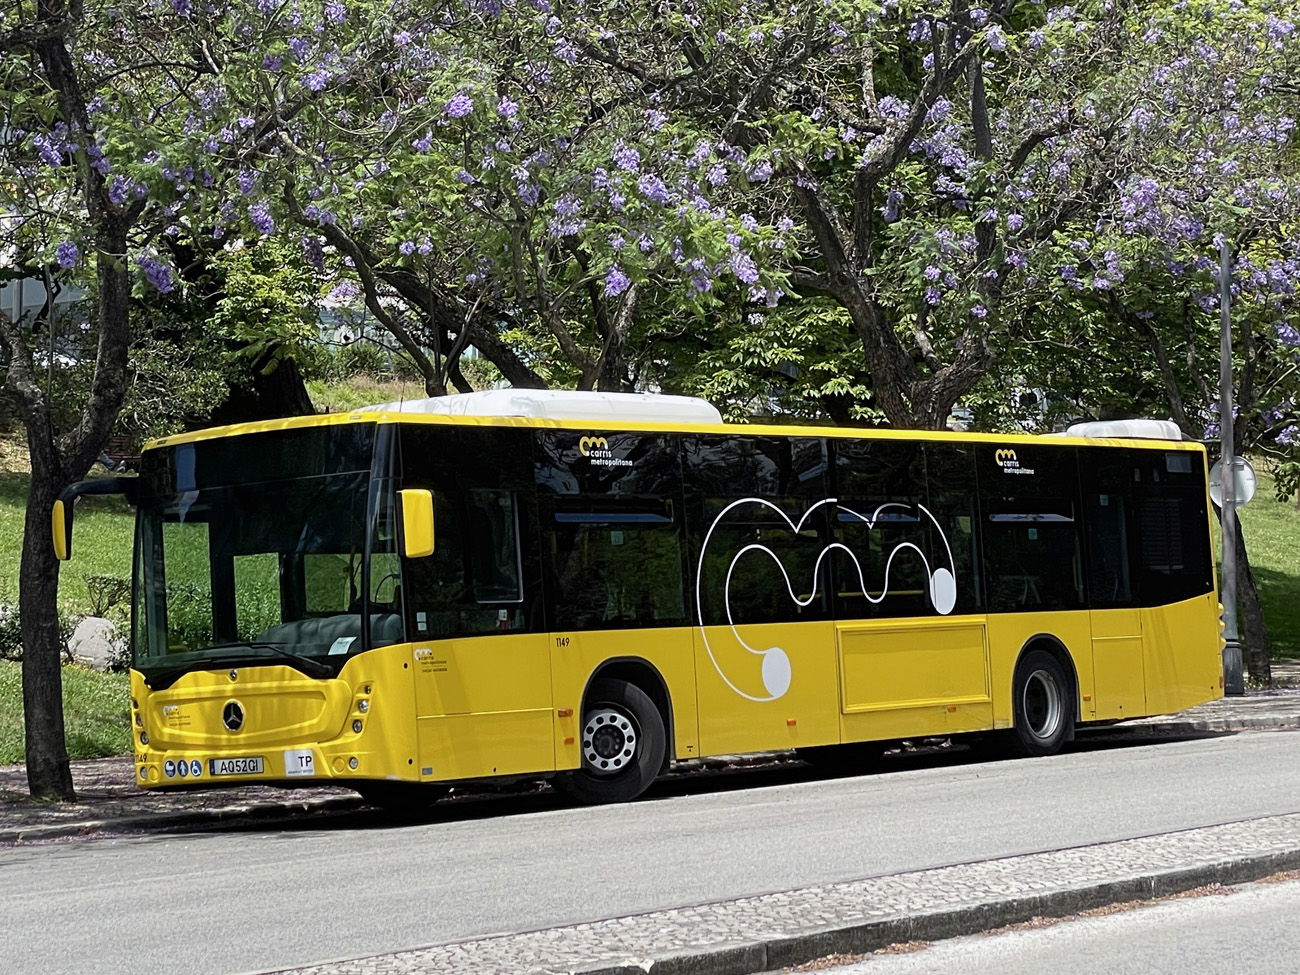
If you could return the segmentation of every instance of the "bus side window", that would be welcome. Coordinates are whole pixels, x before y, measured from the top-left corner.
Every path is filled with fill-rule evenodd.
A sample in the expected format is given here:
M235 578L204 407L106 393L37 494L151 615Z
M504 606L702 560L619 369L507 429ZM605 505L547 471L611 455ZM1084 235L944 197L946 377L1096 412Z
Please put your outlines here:
M826 444L819 437L782 438L733 435L720 437L709 435L683 438L689 531L692 537L691 571L702 605L696 609L705 625L775 623L828 619L831 613L829 560L823 557L831 540Z
M522 600L517 504L511 491L493 489L475 489L468 492L469 513L471 521L474 599L480 603L513 603Z
M552 629L608 629L680 624L685 621L682 523L679 498L680 469L676 444L658 434L560 431L538 433L536 466L549 618Z
M1015 448L982 445L978 468L984 536L985 564L990 611L1009 612L1071 609L1085 606L1077 458L1073 448L1045 447L1014 441Z

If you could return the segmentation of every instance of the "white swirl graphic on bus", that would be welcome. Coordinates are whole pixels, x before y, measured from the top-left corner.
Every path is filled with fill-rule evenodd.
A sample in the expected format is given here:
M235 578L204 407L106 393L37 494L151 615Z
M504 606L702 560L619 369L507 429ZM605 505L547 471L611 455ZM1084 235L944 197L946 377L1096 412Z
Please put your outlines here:
M790 658L783 648L777 646L761 649L750 646L740 635L734 622L730 598L732 576L740 559L748 552L762 552L771 558L781 573L791 600L801 607L811 604L818 594L818 579L823 561L831 551L843 551L854 564L863 596L874 605L882 602L888 594L890 569L899 551L915 551L925 565L931 603L939 614L948 615L954 607L956 600L955 563L950 545L938 521L924 505L914 505L934 524L947 552L949 566L932 569L924 550L910 542L900 542L890 553L885 564L883 587L877 597L869 592L859 559L849 547L835 541L822 549L815 562L809 596L802 599L795 593L790 577L779 557L768 547L756 543L745 545L730 560L724 586L724 602L728 626L736 642L748 652L762 659L761 676L767 697L754 696L740 689L724 672L709 641L704 619L702 592L705 558L713 532L728 514L742 505L756 504L775 511L797 536L813 512L824 505L834 505L836 511L859 520L873 531L884 512L895 509L910 513L912 506L893 502L882 504L868 516L840 504L836 498L823 499L810 506L797 523L770 501L751 497L737 500L727 505L714 520L704 538L696 579L696 602L700 632L707 653L722 680L737 694L751 701L764 702L777 700L788 691L793 676Z

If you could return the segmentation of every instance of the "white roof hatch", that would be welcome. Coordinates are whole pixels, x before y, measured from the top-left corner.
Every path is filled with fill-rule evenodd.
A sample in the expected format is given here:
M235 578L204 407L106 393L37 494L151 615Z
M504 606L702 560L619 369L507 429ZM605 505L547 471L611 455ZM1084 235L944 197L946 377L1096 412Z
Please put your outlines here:
M518 389L510 388L378 404L355 412L381 412L470 416L527 417L561 420L593 420L646 421L677 424L722 424L722 416L715 407L699 397L646 393L616 393L585 391Z

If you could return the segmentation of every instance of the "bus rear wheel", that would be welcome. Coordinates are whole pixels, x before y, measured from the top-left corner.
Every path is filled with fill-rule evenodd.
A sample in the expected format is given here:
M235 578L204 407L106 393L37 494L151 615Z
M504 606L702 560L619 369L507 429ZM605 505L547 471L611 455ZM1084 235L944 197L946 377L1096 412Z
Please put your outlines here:
M558 789L575 800L588 805L628 801L641 795L656 778L663 764L666 748L666 736L663 718L651 698L636 685L621 680L603 679L592 682L584 708L580 741L583 758L581 769L559 774L553 782Z
M1023 756L1043 756L1056 754L1072 734L1074 720L1071 685L1061 665L1055 656L1042 650L1035 650L1025 655L1017 668L1013 687L1015 720L1015 750Z

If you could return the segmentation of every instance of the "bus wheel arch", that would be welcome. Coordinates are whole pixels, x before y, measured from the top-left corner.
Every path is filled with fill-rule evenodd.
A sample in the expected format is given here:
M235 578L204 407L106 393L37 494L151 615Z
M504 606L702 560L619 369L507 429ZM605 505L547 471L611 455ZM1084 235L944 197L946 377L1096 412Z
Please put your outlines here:
M671 763L673 752L671 744L674 740L674 725L670 693L667 684L659 670L642 657L617 657L603 662L589 677L583 696L584 707L595 681L605 679L618 679L639 687L654 703L659 712L665 728L666 744L664 757L658 774L667 772Z
M670 707L667 689L657 671L643 660L628 658L608 662L593 673L584 691L580 725L582 767L558 774L553 782L559 790L578 801L590 804L627 801L638 797L667 767L670 757Z
M1080 717L1079 681L1072 657L1058 638L1047 634L1039 634L1026 641L1017 660L1012 681L1013 742L1018 753L1028 756L1052 755L1058 752L1065 743L1073 739L1075 726Z

